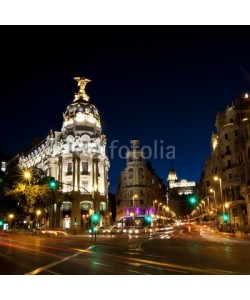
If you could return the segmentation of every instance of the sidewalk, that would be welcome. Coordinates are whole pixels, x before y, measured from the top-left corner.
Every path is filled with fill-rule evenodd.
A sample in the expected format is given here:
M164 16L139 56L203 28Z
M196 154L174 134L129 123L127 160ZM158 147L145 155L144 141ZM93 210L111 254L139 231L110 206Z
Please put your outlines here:
M215 228L211 228L207 226L199 226L200 234L202 237L208 240L219 242L233 242L246 243L250 243L250 234L242 233L244 232L237 231L234 233L232 233L222 232Z

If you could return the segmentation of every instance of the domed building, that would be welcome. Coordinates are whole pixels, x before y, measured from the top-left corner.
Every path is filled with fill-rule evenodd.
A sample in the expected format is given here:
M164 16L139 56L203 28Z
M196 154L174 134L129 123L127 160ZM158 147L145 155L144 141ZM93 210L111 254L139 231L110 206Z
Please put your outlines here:
M165 210L166 206L166 193L165 195L166 188L163 182L156 173L149 161L146 162L144 158L144 153L140 147L140 141L134 138L131 142L131 149L126 152L126 165L120 176L116 192L117 206L117 222L121 224L121 226L129 226L132 224L138 226L145 226L144 221L146 216L152 216L152 224L164 224L166 220L167 211Z
M94 212L99 213L101 218L100 223L105 224L108 206L108 172L110 164L106 152L106 137L102 133L101 120L97 108L89 101L89 97L85 91L86 84L91 80L81 77L75 77L80 90L76 93L72 102L67 108L63 116L63 122L61 132L51 130L47 138L29 152L21 156L19 160L19 167L22 169L36 167L40 169L49 177L53 177L59 182L59 190L62 196L65 195L60 202L55 201L53 208L49 210L49 214L44 226L57 227L61 227L65 229L86 229L89 223L90 215Z

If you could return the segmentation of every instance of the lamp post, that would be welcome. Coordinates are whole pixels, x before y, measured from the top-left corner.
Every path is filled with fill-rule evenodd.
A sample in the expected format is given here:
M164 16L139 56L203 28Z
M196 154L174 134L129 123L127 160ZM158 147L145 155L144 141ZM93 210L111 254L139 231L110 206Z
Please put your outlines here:
M39 230L40 226L40 219L39 219L41 214L41 210L39 208L36 212L37 218L37 227Z
M214 181L219 181L220 189L220 194L222 205L223 203L224 204L223 201L224 203L223 199L222 186L222 181L220 177L216 176L213 177ZM223 213L225 212L224 209L225 211L224 205L223 205Z
M216 194L215 189L210 188L209 191L211 193L213 193L213 198L214 200L215 210L217 207Z
M165 208L165 212L167 212L167 222L166 222L168 225L169 214L170 210L169 206L166 206Z
M10 215L8 216L10 220L10 229L12 229L12 223L14 216L14 214L10 213L12 214L8 214Z
M158 202L159 201L155 200L153 201L153 205L154 213L153 211L154 215L154 219L152 223L154 228L155 224L156 225L154 221L156 218L157 220L157 213L156 206Z
M229 221L230 217L229 218L229 213L228 209L229 207L229 203L226 203L224 204L226 217L227 221Z
M136 195L138 194L134 194L132 198L133 200L133 226L135 226L135 200L134 202L135 198L139 197Z
M23 177L25 181L28 181L29 185L32 178L32 175L30 170L26 169L27 170L23 170Z

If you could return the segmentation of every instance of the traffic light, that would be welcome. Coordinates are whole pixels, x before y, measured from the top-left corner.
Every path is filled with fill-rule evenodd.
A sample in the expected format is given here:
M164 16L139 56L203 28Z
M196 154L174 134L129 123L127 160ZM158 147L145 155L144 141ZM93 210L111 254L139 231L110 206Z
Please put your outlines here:
M222 215L223 220L224 222L228 222L229 220L229 215L225 213L225 214Z
M197 202L197 198L195 196L191 196L189 199L189 201L191 205L195 205Z
M98 223L100 218L98 214L96 213L95 213L91 216L91 220L93 224L97 224Z
M4 175L1 171L0 178L0 185L4 183L5 181Z
M145 218L145 220L147 224L151 223L152 218L150 217L152 216L147 215Z
M3 220L0 220L0 227L4 226L3 225Z
M58 187L58 183L55 179L54 177L50 177L49 182L48 184L50 188L54 190L55 189Z

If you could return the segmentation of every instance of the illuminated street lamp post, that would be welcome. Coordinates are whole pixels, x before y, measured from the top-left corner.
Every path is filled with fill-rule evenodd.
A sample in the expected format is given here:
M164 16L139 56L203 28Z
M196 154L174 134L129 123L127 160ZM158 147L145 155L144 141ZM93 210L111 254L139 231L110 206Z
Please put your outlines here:
M215 209L217 209L217 207L216 194L215 189L211 189L213 188L209 189L209 192L212 193L213 193L213 197L214 201Z
M205 201L203 200L201 202L202 205L204 205L202 207L203 208L203 213L205 213L206 210L206 207L205 207ZM204 206L204 207L203 207Z
M32 175L30 170L26 169L28 170L24 170L23 173L23 177L27 182L28 180L29 185L32 178Z
M37 218L37 227L39 230L40 226L40 219L41 211L39 208L36 212Z
M229 216L229 212L228 207L229 209L229 203L225 203L224 205L225 209L225 215L228 222L230 218Z
M156 217L157 219L157 213L156 206L158 201L156 200L153 201L154 217L154 221L155 219ZM153 225L154 227L155 223L153 220Z
M222 188L222 181L220 177L216 176L213 177L214 181L219 181L220 189L220 194L222 205L223 203L224 204L223 197ZM225 210L224 205L223 206L223 214L225 212L224 210L224 208Z
M167 217L167 222L166 222L168 225L169 214L170 210L169 206L166 206L165 211L166 213L167 211L167 216L166 219Z
M136 195L138 194L134 194L132 198L133 200L133 226L135 226L135 198L139 197Z
M10 220L10 229L12 229L12 222L14 218L14 214L10 213L12 214L8 214L10 215L8 216Z

